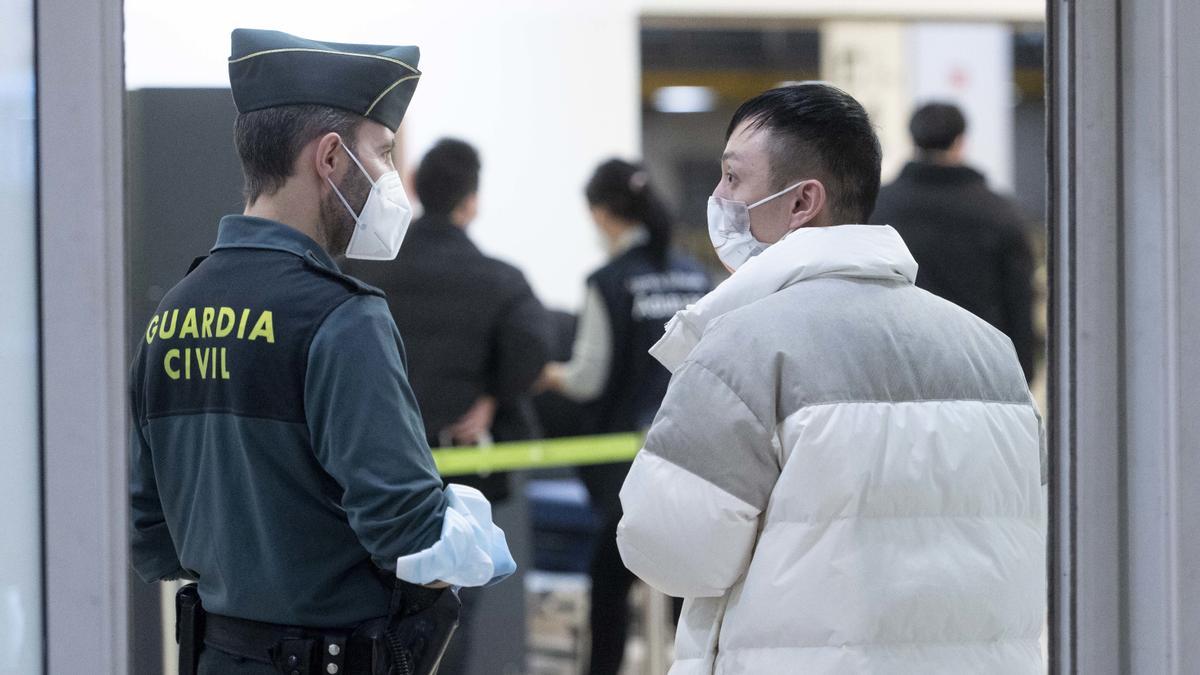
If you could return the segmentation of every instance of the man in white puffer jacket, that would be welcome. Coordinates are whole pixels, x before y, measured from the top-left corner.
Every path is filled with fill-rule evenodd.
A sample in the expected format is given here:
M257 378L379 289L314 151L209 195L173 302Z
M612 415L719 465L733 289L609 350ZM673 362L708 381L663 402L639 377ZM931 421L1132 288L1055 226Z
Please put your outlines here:
M964 310L913 286L918 267L898 234L891 227L859 225L871 212L880 181L880 148L865 111L852 97L826 84L807 83L770 90L740 107L729 127L722 179L709 204L710 231L719 256L736 273L702 301L675 316L653 354L674 373L666 398L624 485L618 543L626 566L655 588L686 600L678 631L673 673L813 674L818 673L1040 673L1039 638L1046 608L1040 479L1040 421L1012 344L1003 334Z

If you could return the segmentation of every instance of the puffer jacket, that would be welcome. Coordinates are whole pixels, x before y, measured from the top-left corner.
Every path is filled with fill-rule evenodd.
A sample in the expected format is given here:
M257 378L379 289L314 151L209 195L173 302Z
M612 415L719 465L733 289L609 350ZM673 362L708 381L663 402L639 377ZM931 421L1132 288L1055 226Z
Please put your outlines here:
M618 543L626 565L651 586L686 600L677 635L674 674L706 673L799 674L836 673L1040 673L1039 637L1046 609L1039 452L1041 423L1011 343L1003 334L964 310L913 286L918 266L891 227L850 225L796 231L748 263L700 303L676 315L653 353L674 373L666 398L623 487Z

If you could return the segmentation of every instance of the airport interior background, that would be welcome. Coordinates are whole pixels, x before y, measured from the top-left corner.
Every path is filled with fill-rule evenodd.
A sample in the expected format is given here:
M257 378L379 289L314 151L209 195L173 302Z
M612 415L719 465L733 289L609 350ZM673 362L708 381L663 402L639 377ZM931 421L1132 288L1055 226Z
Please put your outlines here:
M484 251L522 268L546 306L577 313L588 273L602 263L602 250L583 197L583 186L593 167L611 156L642 161L675 216L677 241L722 278L705 226L705 203L718 179L726 124L740 102L781 83L808 80L833 81L864 101L884 144L885 183L913 156L906 123L916 104L944 100L962 105L969 120L968 161L985 173L992 186L1018 200L1032 245L1044 252L1045 182L1044 30L1037 5L1004 11L991 20L935 21L899 17L884 21L738 16L730 2L725 16L658 13L530 6L514 12L486 9L452 17L426 10L363 31L361 25L290 14L278 20L265 8L252 17L222 6L167 24L161 4L131 0L126 5L127 142L128 228L128 331L132 336L148 319L164 293L212 243L217 219L241 208L241 174L230 136L234 110L223 67L228 30L238 25L269 26L330 40L418 42L424 76L401 132L397 161L404 175L436 139L459 137L479 146L483 161L479 218L468 231ZM515 495L496 510L522 568L517 577L484 593L474 625L470 673L577 673L586 654L587 518L574 525L544 515L585 494L570 469L518 472ZM131 635L135 673L156 673L172 660L170 591L130 580L136 616ZM670 630L651 631L653 596L643 590L635 595L638 621L627 649L625 673L660 672L666 664L653 641L669 640Z
M678 243L722 277L706 231L705 203L718 178L726 124L738 103L779 83L822 79L844 88L865 104L882 142L885 184L914 156L906 124L915 107L930 100L957 103L968 117L966 161L1017 203L1037 262L1035 326L1046 347L1031 386L1046 416L1050 454L1048 565L1051 597L1044 648L1051 673L1200 673L1200 646L1186 638L1200 628L1199 540L1186 534L1200 514L1196 441L1200 433L1200 285L1200 233L1188 224L1200 206L1199 46L1185 33L1200 22L1200 4L1189 0L804 0L420 1L345 0L339 3L129 0L7 0L0 11L0 205L9 252L0 268L0 462L0 530L7 534L0 562L0 673L175 673L173 586L144 584L128 568L127 369L140 329L165 293L212 244L220 216L242 211L241 172L231 139L234 108L228 87L229 33L235 27L273 28L328 41L421 45L423 78L401 129L394 159L406 179L421 155L441 137L463 138L482 152L480 211L468 234L484 252L520 267L546 307L579 312L587 275L606 259L582 191L595 166L612 156L641 161L673 213ZM514 472L512 498L495 509L522 570L480 596L469 660L472 673L563 675L581 672L586 651L586 559L596 525L572 467ZM671 637L667 601L643 587L634 592L635 618L624 674L665 673Z

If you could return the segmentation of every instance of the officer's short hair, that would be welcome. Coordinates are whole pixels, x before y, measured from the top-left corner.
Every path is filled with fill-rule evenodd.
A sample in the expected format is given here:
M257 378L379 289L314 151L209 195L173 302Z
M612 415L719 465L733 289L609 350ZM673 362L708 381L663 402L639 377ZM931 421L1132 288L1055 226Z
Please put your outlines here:
M238 114L235 123L235 142L244 172L244 196L248 204L253 204L261 195L269 196L277 192L292 174L296 160L305 145L326 133L338 133L344 141L352 146L358 128L364 118L354 113L330 107L315 105L287 105Z
M909 128L914 144L921 150L928 152L944 151L950 148L957 139L966 132L966 120L960 109L956 105L945 103L930 103L922 106L915 111L910 121Z
M771 89L743 103L735 113L726 132L726 141L743 122L770 132L769 151L770 175L774 190L779 190L798 180L812 178L820 179L827 189L830 213L836 224L867 222L879 192L882 154L880 145L868 115L859 102L842 90L824 83L806 82Z
M479 155L475 148L465 141L446 137L438 141L423 157L415 174L415 190L425 212L437 215L448 215L467 198L478 191L481 164Z

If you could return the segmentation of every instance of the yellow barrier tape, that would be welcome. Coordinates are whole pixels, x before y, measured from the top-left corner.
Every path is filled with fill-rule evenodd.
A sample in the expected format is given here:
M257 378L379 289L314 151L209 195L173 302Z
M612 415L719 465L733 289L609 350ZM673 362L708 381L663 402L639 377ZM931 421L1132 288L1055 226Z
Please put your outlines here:
M486 447L462 447L435 449L433 455L439 471L443 477L493 473L497 472L631 461L642 446L645 437L636 433L562 438L538 441L505 442Z

